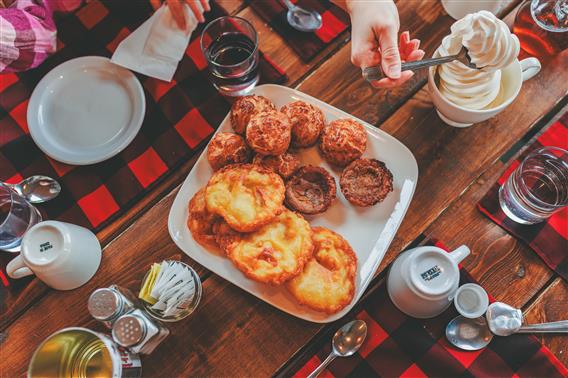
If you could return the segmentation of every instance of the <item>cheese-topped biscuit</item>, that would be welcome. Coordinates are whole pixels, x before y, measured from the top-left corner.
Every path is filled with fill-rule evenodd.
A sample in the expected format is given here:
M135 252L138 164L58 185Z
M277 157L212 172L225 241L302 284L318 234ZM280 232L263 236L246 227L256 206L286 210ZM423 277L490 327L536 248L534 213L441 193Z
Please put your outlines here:
M270 221L283 210L283 204L285 188L281 177L268 169L252 164L240 164L225 167L215 173L209 181L206 191L206 201L208 210L223 217L230 227L241 232L249 232L254 231Z

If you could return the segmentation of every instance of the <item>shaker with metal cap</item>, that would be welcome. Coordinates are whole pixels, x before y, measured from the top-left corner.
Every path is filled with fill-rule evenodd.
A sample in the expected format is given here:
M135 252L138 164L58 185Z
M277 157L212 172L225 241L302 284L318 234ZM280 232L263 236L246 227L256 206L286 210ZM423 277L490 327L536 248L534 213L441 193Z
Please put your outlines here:
M122 315L131 311L136 307L137 300L133 294L127 289L112 284L109 288L99 288L92 293L88 301L88 309L93 318L102 322L109 328L112 328L113 322Z
M139 309L134 310L121 316L113 323L112 330L112 336L115 342L124 347L128 348L135 353L149 354L169 335L169 330L160 323L152 319L145 313Z

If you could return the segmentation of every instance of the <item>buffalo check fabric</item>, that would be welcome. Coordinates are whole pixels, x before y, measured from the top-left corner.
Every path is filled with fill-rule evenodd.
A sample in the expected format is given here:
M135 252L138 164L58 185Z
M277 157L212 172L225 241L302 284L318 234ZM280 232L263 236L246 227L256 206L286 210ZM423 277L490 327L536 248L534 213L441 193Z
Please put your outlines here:
M538 224L530 225L521 225L509 219L500 208L498 197L499 188L519 165L526 155L535 150L545 146L555 146L568 150L568 112L537 138L535 142L528 148L513 162L502 176L477 205L479 210L500 226L516 237L528 244L543 260L548 266L568 282L568 208L563 209L556 213L546 221Z
M146 103L145 119L138 135L124 151L107 161L89 166L71 166L54 161L41 152L29 135L26 118L26 110L32 91L40 79L54 67L72 58L90 55L110 57L119 43L149 17L153 12L149 3L142 1L93 0L74 13L64 16L58 24L58 51L37 68L26 72L0 75L0 180L13 183L35 174L47 175L57 179L62 185L62 192L56 199L38 206L46 219L57 219L99 230L106 224L136 203L154 185L194 155L208 140L229 111L230 103L218 93L209 81L206 62L199 45L203 23L193 34L185 55L178 67L173 81L169 83L137 74L144 88ZM262 56L260 65L262 82L280 83L286 80L284 72L268 60L267 56ZM211 12L206 13L208 21L227 14L213 2Z
M322 17L322 27L314 32L302 32L295 29L290 26L287 20L287 8L282 0L248 0L251 7L273 28L284 38L291 48L295 50L304 61L309 61L316 55L348 29L350 22L348 14L338 7L327 0L292 0L292 2L308 9L318 11Z
M349 358L338 358L319 376L324 378L341 377L497 377L549 377L568 377L568 370L535 336L519 334L507 337L494 337L488 347L479 351L464 351L456 348L449 344L445 337L445 326L458 312L452 307L434 319L418 319L412 318L399 311L390 300L384 280L365 300L360 310L352 317L366 321L368 329L367 338L359 351ZM306 377L324 360L331 351L331 344L326 337L323 345L293 376L299 378ZM476 281L461 267L460 274L460 284ZM341 324L347 323L351 319L343 318ZM442 244L432 241L437 246L445 249Z

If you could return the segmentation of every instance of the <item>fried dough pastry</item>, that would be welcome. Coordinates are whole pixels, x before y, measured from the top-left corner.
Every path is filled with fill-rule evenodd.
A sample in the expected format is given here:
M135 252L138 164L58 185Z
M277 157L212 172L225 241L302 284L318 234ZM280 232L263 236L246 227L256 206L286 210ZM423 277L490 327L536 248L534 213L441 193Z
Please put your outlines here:
M361 157L366 148L367 140L367 134L363 125L351 119L339 119L331 122L325 127L322 133L320 141L320 149L325 159L332 164L343 167L347 165L354 160Z
M223 218L219 217L212 225L212 231L214 235L214 240L223 251L226 251L228 245L229 245L238 239L242 234L238 232L231 228L228 224Z
M253 164L257 164L262 166L273 171L278 174L284 179L289 178L300 166L300 162L299 158L295 155L290 153L283 153L285 154L274 156L257 154L253 159Z
M193 237L198 243L207 248L215 248L218 246L215 239L215 234L212 225L221 218L220 217L208 211L206 206L205 195L205 188L201 188L191 199L188 207L189 213L187 221L187 225Z
M306 262L312 257L313 251L312 231L308 222L300 215L285 209L280 215L257 231L244 235L239 239L229 244L226 249L227 256L247 277L256 281L275 285L279 285L295 276L301 272Z
M316 107L303 101L295 101L284 106L281 110L284 113L289 117L292 125L292 145L296 147L308 147L314 145L317 141L325 125L325 117L322 111Z
M212 139L207 149L207 159L214 170L217 170L227 165L241 163L246 163L250 162L252 153L242 137L236 134L227 132L218 132Z
M315 310L331 314L339 311L349 304L353 299L355 291L355 280L357 268L357 257L348 242L335 232L322 227L314 227L313 231L314 251L313 258L307 262L302 273L288 282L287 287L291 294L301 303Z
M326 211L330 206L336 197L336 185L335 180L332 175L323 168L309 165L299 168L295 173L286 183L286 188L285 203L292 209L305 214L317 214Z
M224 167L213 175L208 183L205 196L208 210L223 217L230 227L241 232L249 232L254 231L270 221L283 210L283 204L285 188L282 178L274 172L260 166L251 164L238 164Z
M341 190L348 201L357 206L369 207L383 201L389 193L393 191L393 175L383 162L375 159L366 159L362 158L354 161L343 170L340 179L340 184Z
M231 108L230 118L232 127L236 133L244 135L251 117L256 114L263 111L275 111L276 109L275 105L266 97L253 95L238 98L233 104Z
M289 118L283 112L273 111L265 111L254 115L250 120L246 130L246 141L253 150L262 155L281 155L285 153L290 145L291 137L291 126Z

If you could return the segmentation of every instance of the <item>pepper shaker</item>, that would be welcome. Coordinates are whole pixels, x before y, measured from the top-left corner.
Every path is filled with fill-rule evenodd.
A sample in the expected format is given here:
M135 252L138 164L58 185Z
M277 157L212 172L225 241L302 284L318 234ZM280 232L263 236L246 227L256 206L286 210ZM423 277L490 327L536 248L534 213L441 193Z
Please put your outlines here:
M149 317L146 313L139 309L134 310L119 317L114 323L112 327L112 336L115 342L124 347L129 348L133 353L150 354L168 335L170 331L160 323Z
M121 316L131 311L136 308L137 300L136 298L130 290L112 284L109 288L100 288L94 291L89 298L88 303L88 308L89 312L95 319L100 321L109 328L112 328L113 323Z

